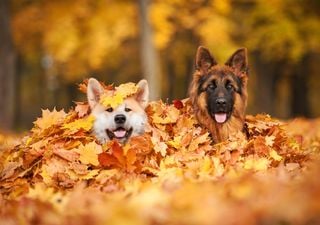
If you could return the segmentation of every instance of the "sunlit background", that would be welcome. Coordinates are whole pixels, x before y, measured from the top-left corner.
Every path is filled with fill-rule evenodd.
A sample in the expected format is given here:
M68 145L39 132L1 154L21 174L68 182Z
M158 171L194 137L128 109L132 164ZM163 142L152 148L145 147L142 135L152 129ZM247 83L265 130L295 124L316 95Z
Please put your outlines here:
M219 63L224 63L232 53L242 46L248 48L250 69L248 114L253 114L265 112L279 118L289 118L298 116L315 117L320 115L320 84L319 80L320 46L320 0L156 0L150 1L144 0L0 0L0 129L23 130L31 127L33 122L41 113L41 108L63 108L67 111L75 101L84 99L85 95L77 90L77 84L89 77L95 77L104 82L118 84L130 81L136 82L143 77L147 78L151 87L152 98L170 102L174 99L185 98L194 68L194 58L197 47L201 45L208 47Z

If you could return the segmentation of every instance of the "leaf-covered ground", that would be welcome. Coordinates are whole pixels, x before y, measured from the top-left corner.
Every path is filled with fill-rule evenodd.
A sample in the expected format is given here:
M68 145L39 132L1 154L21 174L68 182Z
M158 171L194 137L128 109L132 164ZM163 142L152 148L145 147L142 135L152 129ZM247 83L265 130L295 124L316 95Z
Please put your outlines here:
M9 135L0 135L0 224L78 224L243 224L320 224L320 119L310 120L297 119L287 123L276 120L267 115L246 116L246 134L240 133L231 136L229 141L217 144L211 143L210 135L195 122L188 99L168 104L159 101L151 102L147 109L150 125L145 135L133 138L124 146L114 141L101 146L90 133L93 119L88 113L88 105L81 102L77 103L75 109L68 112L53 110L43 110L42 117L37 119L29 135L20 139Z

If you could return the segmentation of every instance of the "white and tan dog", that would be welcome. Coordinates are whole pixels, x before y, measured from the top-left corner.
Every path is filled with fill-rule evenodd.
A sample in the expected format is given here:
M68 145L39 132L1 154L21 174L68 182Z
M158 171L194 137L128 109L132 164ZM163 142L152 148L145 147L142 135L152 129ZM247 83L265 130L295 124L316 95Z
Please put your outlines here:
M100 100L104 92L104 90L100 83L95 78L90 78L88 82L87 92L87 96L92 115L96 118L92 129L93 133L102 144L112 139L117 139L120 143L125 143L130 137L139 135L144 133L148 121L147 116L144 110L148 104L149 92L148 84L146 80L142 80L137 84L138 90L134 95L127 98L119 105L115 108L109 107L105 107Z

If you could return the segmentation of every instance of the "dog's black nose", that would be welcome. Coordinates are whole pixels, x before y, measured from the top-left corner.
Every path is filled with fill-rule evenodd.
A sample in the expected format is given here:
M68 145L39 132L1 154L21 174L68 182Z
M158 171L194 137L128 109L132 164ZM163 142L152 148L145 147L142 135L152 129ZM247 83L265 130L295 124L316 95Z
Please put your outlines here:
M218 98L216 101L217 106L225 106L226 104L226 99L224 98Z
M126 119L125 115L121 114L117 115L116 115L114 119L115 121L115 123L120 124L121 124L125 123Z

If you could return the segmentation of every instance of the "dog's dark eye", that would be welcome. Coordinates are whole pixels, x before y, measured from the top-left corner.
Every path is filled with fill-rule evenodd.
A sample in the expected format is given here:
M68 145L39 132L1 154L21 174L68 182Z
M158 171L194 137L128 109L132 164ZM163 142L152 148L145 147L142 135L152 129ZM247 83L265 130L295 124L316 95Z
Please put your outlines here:
M208 85L207 88L209 90L214 90L216 87L215 83L212 83Z
M229 90L234 90L234 88L232 84L231 83L227 83L226 85L226 89Z
M112 111L113 113L113 108L111 107L109 108L107 108L106 111L111 113Z
M129 108L125 108L125 112L129 112L133 110Z

